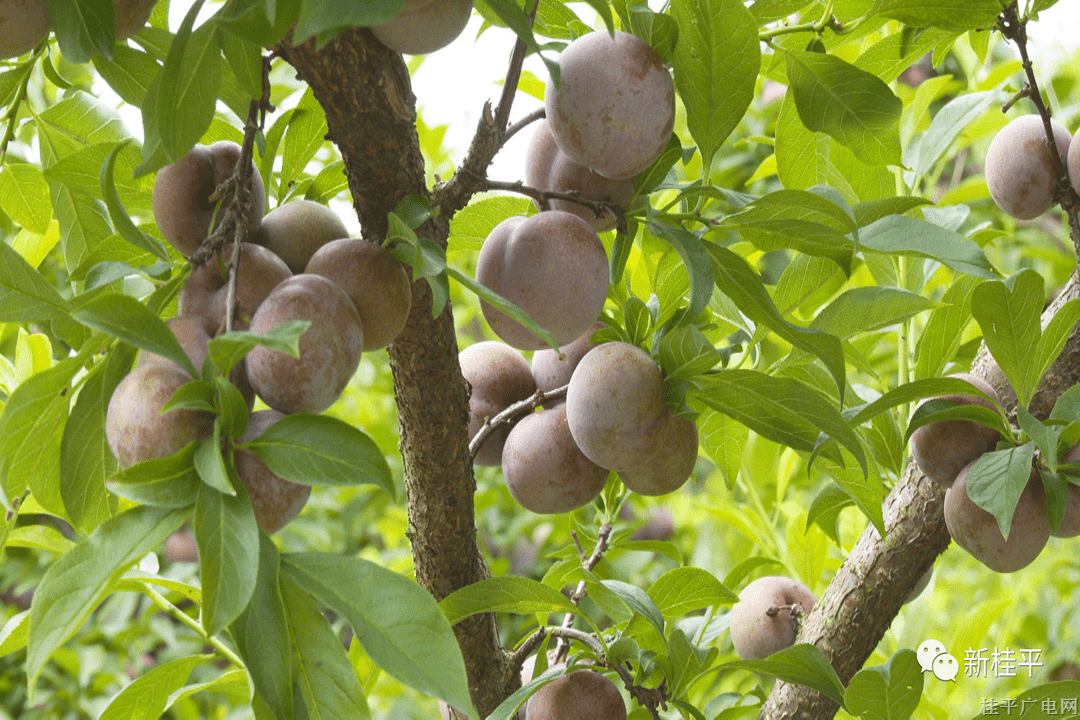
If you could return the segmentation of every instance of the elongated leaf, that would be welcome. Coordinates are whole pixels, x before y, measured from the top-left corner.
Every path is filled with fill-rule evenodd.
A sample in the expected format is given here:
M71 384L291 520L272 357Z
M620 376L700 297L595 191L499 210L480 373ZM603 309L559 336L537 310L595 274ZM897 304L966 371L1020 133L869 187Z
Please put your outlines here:
M1080 321L1080 300L1074 299L1061 306L1043 330L1036 347L1033 361L1032 374L1037 379L1043 376L1060 354L1073 330Z
M961 235L926 221L899 215L890 215L875 222L863 229L860 234L860 244L864 249L891 254L933 258L957 272L985 278L995 278L993 268L977 244Z
M174 361L194 376L199 377L199 370L195 368L173 333L161 319L144 305L130 296L117 294L99 295L88 302L82 304L71 314L82 324Z
M697 419L700 446L719 468L729 489L734 488L741 463L743 452L749 436L749 428L724 414L690 397L688 403L693 411L700 413Z
M800 51L784 51L790 87L800 117L807 130L826 133L853 151L865 163L897 165L901 163L899 125L903 104L879 78L857 68L836 56Z
M284 574L279 579L282 598L291 631L294 654L293 678L307 707L308 717L312 720L334 720L342 718L370 719L371 714L356 674L338 636L320 611L313 598L301 588L291 576Z
M455 591L440 602L440 607L452 626L475 614L489 612L507 612L519 614L547 613L556 612L580 614L581 610L567 599L562 593L544 584L528 578L516 576L503 576L483 580Z
M344 617L367 653L381 668L402 682L422 692L440 697L457 709L466 711L471 718L478 717L470 699L464 663L452 629L433 597L413 581L365 560L321 553L304 553L282 555L282 569L323 604Z
M237 494L231 497L205 485L200 490L196 505L193 525L199 549L200 576L203 590L202 623L210 636L216 634L232 623L246 608L256 587L256 573L259 568L259 533L251 503L241 483L237 483Z
M845 692L845 703L849 712L868 720L897 720L910 717L921 700L924 680L915 651L901 650L890 658L885 665L861 669L852 679Z
M127 468L113 476L107 482L108 489L119 496L143 504L171 508L189 507L196 502L202 483L192 461L197 443L191 443L173 456L145 461Z
M1040 316L1044 301L1042 277L1032 269L1024 269L1006 281L985 282L975 289L972 296L972 313L982 330L987 347L1016 392L1019 402L1026 405L1038 380L1031 355L1037 348L1041 335Z
M714 154L741 119L753 98L754 87L760 67L760 44L757 33L757 23L741 0L674 0L670 12L678 23L679 35L673 58L675 84L686 107L689 130L700 150L706 175Z
M786 682L803 685L819 691L831 698L839 704L843 706L845 687L820 649L808 643L800 643L779 651L763 660L742 660L721 664L722 668L739 668L751 670L780 678Z
M681 567L669 571L656 580L647 592L665 618L671 619L683 616L692 611L711 607L731 605L738 600L738 596L726 587L709 572L693 567Z
M299 353L298 341L300 336L307 330L311 323L306 320L295 320L283 324L271 330L263 336L245 331L233 331L211 339L209 343L209 356L222 374L228 374L244 357L253 348L260 345L298 357Z
M13 221L30 231L39 234L45 234L48 230L52 214L52 209L48 186L41 170L38 166L24 163L11 163L4 166L0 172L0 206Z
M115 163L119 154L126 146L128 141L124 141L116 146L110 153L106 162L102 167L100 175L101 191L114 226L122 238L139 248L149 252L164 261L169 262L170 257L162 244L137 228L128 215L121 202L116 190L113 176Z
M332 35L347 27L377 25L393 18L403 9L403 0L365 0L365 2L351 2L344 0L310 0L302 4L294 33L294 42L301 43L314 36L326 33Z
M257 454L267 465L273 473L287 480L307 485L324 485L339 486L361 484L375 484L386 490L391 496L395 496L395 486L384 456L372 439L353 426L328 416L297 413L286 417L274 424L256 439L242 446Z
M178 528L188 516L188 511L138 507L112 518L102 525L82 543L51 565L34 595L31 611L26 667L31 698L38 678L45 663L57 648L69 639L111 590L125 569L134 564L147 553L158 548L165 538Z
M448 242L448 254L469 251L479 251L487 237L498 224L511 217L528 214L535 207L529 199L507 196L497 196L474 201L453 216L450 223L450 238Z
M876 13L902 22L913 27L935 27L959 31L964 31L990 26L1003 9L1000 0L920 0L916 3L911 0L882 0L873 7Z
M929 128L922 137L919 144L918 161L915 169L917 177L923 177L949 148L958 135L972 122L982 115L1000 95L1000 91L994 90L984 92L961 95L946 104L935 116Z
M184 686L171 694L168 700L167 708L171 707L178 701L200 692L212 692L224 694L237 704L243 704L247 702L250 696L248 674L245 669L238 669L224 674L208 682Z
M157 720L165 711L171 694L183 686L191 672L196 666L207 663L215 656L211 655L195 655L174 660L152 668L129 684L115 696L100 716L99 720Z
M303 94L291 119L283 139L282 167L280 179L279 195L284 196L283 190L291 185L300 175L309 161L323 144L328 130L326 118L321 106L315 98L310 86Z
M30 610L14 614L0 629L0 657L4 656L22 649L27 643Z
M57 319L66 317L70 307L68 302L21 256L6 243L0 243L0 322L25 322Z
M884 328L898 323L935 306L934 302L920 295L897 288L875 286L869 287L853 288L844 292L819 312L809 326L832 334L842 339L847 339L864 332Z
M659 352L659 361L667 379L688 379L705 372L721 362L722 356L695 325L682 325L665 334L661 340Z
M447 275L455 280L476 295L480 299L523 325L530 331L539 337L553 349L557 349L559 345L554 336L549 331L542 328L526 313L515 305L465 274L452 267L447 266L445 271Z
M693 321L707 307L712 296L714 287L714 269L704 245L699 236L691 232L660 223L649 223L649 228L657 237L667 241L678 254L682 260L690 279L691 296L689 305L680 321Z
M980 279L969 276L961 276L955 280L942 297L941 306L931 311L922 334L917 344L918 356L915 371L918 378L934 377L940 375L948 362L954 358L960 346L963 330L971 318L971 304L972 294Z
M851 414L850 420L851 426L858 426L880 413L892 408L926 398L952 394L969 395L991 399L962 378L929 378L916 380L893 389L874 401L858 408L854 408L846 414Z
M96 71L124 101L133 106L141 108L151 79L155 77L160 70L160 64L149 54L123 44L118 44L114 47L112 60L96 54L92 59Z
M114 5L108 0L45 0L51 28L55 32L58 44L65 58L73 63L85 63L97 52L109 57L115 42L116 29Z
M967 494L975 504L994 515L1003 538L1008 539L1016 506L1029 480L1035 447L1033 441L1020 446L984 453L967 472Z

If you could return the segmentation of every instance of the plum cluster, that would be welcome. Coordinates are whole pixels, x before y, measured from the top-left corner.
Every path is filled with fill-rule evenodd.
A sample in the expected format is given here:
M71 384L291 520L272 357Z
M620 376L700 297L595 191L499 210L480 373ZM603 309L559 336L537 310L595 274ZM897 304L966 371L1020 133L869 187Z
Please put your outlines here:
M1046 497L1038 470L1033 468L1015 509L1008 538L1003 537L995 517L972 501L967 492L967 480L970 469L983 454L994 449L1001 435L997 431L970 420L955 419L926 424L916 429L911 438L912 453L921 471L934 482L947 485L944 510L946 523L953 540L986 566L999 573L1011 573L1026 567L1036 558L1051 537L1071 537L1080 535L1080 488L1069 484L1065 517L1057 530L1052 532L1048 518ZM942 397L958 405L978 405L994 411L1000 402L997 392L984 380L968 373L950 376L965 380L990 398L970 395L947 395ZM1070 451L1064 462L1080 461L1080 444Z
M1035 219L1053 206L1058 180L1041 115L1025 115L1012 120L992 140L985 159L985 176L991 196L1000 209L1016 219ZM1056 120L1050 121L1058 154L1067 171L1072 187L1080 193L1080 129L1072 138L1064 126Z
M10 58L20 56L31 50L49 34L50 26L45 0L6 0L0 4L0 58ZM117 42L126 41L146 24L157 0L113 0Z
M228 377L252 409L256 395L272 409L254 413L240 442L251 441L288 413L320 413L337 400L358 366L362 352L385 347L404 327L411 305L411 284L403 266L382 246L349 236L340 219L324 205L304 200L285 203L263 217L264 182L252 162L251 204L244 214L251 242L241 244L235 284L233 328L263 335L293 320L310 323L298 340L298 357L257 344ZM175 361L144 352L135 367L119 384L110 401L105 424L108 443L122 469L143 461L170 456L193 442L202 441L213 433L214 415L206 410L187 407L160 412L179 387L196 379ZM224 215L217 201L217 187L233 175L241 153L240 146L227 141L194 148L188 155L157 173L153 193L153 211L161 232L179 253L191 255L202 246ZM204 368L209 342L227 328L229 270L235 246L228 244L189 276L179 296L179 314L167 323L196 370ZM251 497L259 524L266 532L275 532L300 511L311 489L277 478L255 454L237 448L233 462Z
M475 437L488 420L511 405L528 399L538 390L548 392L567 386L565 402L550 403L510 424L498 426L485 437L474 459L479 465L500 466L510 493L525 508L541 514L567 513L592 501L602 491L610 470L616 470L629 489L643 495L664 495L681 487L692 473L698 454L698 434L695 422L671 412L664 403L661 370L646 352L626 342L609 342L591 346L591 337L603 324L597 323L561 350L537 350L531 364L513 348L498 342L481 342L464 349L458 358L464 375L471 385L469 437Z

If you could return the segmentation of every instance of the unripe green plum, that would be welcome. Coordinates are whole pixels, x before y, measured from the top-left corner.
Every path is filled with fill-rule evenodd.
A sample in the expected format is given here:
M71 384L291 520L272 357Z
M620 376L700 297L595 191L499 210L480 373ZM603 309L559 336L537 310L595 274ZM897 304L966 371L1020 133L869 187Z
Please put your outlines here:
M921 471L936 482L950 484L963 467L995 447L1001 435L998 431L970 420L947 420L926 424L915 430L911 437L911 446L914 457ZM980 396L958 395L947 395L942 398L961 405L978 405L991 410L995 409L994 403ZM997 402L998 395L985 380L971 374L962 373L949 376L965 380Z
M962 470L946 493L944 508L945 521L953 540L986 566L998 573L1011 573L1026 567L1036 558L1048 541L1050 531L1045 494L1037 471L1033 470L1014 511L1008 539L1002 537L996 517L973 502L967 493L967 481L973 462Z
M119 383L109 402L106 419L106 436L109 447L122 469L149 459L169 457L192 442L204 439L213 432L214 416L209 412L190 409L177 409L161 415L161 409L180 387L195 378L172 363L150 363L133 370Z
M579 337L568 344L560 347L558 352L549 348L538 350L533 354L531 364L533 377L537 388L546 392L560 388L568 384L573 373L580 361L586 354L597 346L591 343L592 336L599 330L608 327L605 323L597 321ZM565 359L560 359L561 352Z
M299 514L310 496L311 487L288 481L272 473L260 457L250 450L237 447L234 451L234 465L251 499L257 523L266 534L274 534ZM250 417L247 429L237 443L247 443L261 436L266 430L285 416L274 409L254 412Z
M217 187L232 175L241 152L240 146L230 141L218 141L209 146L197 145L184 157L158 171L154 184L152 199L154 217L164 237L185 257L194 253L208 236L218 203L210 200ZM261 176L252 161L251 203L247 217L251 231L257 229L262 219L265 199L265 192ZM222 217L226 208L221 208L218 212L217 223Z
M49 32L49 21L46 10L45 0L3 0L0 4L0 58L11 58L23 55L35 47Z
M1024 115L1011 121L993 139L988 149L985 162L985 176L991 196L1000 209L1016 219L1032 219L1046 212L1053 204L1058 177L1054 171L1051 151L1047 145L1045 129L1040 115ZM1050 120L1058 152L1064 165L1070 149L1070 135L1065 127L1055 120Z
M473 0L405 0L403 10L393 19L370 28L378 40L391 49L404 54L418 55L431 53L448 45L461 34L468 22L473 8Z
M373 351L387 346L401 331L407 322L412 303L411 282L402 264L383 246L360 239L334 239L317 250L307 264L305 272L324 276L338 284L355 303L364 331L364 351Z
M528 363L519 352L501 342L485 341L470 346L459 353L459 363L463 375L472 388L469 401L470 415L468 432L470 440L480 431L486 420L492 418L512 404L527 399L536 391ZM475 464L483 466L499 466L502 462L504 444L512 426L507 424L495 429L481 445L474 459Z
M589 503L603 491L608 474L607 470L590 461L575 444L566 420L566 406L564 402L555 407L530 414L521 419L510 432L502 452L502 468L505 481L512 496L526 509L539 514L553 514L573 511Z
M626 720L627 714L625 703L619 690L611 680L595 670L584 669L573 671L545 685L530 697L526 705L526 720Z
M642 465L621 470L620 477L628 489L640 495L655 496L664 495L679 489L690 477L698 459L698 429L694 421L682 416L672 414L667 421L666 430L661 432L664 437L657 452Z
M280 257L294 274L303 273L309 261L318 249L333 240L349 237L349 232L338 216L327 206L308 200L296 200L279 206L264 216L258 231L252 238L252 242L267 248Z
M733 606L730 616L730 629L732 642L738 655L743 659L763 659L778 651L793 645L797 636L798 619L806 616L811 610L816 600L809 588L797 580L780 576L769 576L757 579L747 585L739 595L739 601Z
M608 264L606 252L596 232L582 219L570 213L554 210L527 217L513 217L502 222L488 235L477 260L476 281L523 309L541 328L552 333L559 344L568 344L582 334L599 316L606 300L608 285ZM503 341L519 349L536 350L545 346L545 342L514 319L482 301L482 312L493 330Z
M257 309L249 331L261 335L288 322L299 320L311 321L310 327L299 337L299 358L261 345L252 349L245 358L249 379L257 394L272 408L288 414L298 412L318 413L326 409L338 399L359 365L363 343L363 331L354 304L334 282L318 275L300 274L287 279L278 285Z
M195 270L187 280L178 300L181 313L203 317L208 333L215 334L224 329L227 304L228 265L232 258L233 244L225 245L220 255L213 257L203 266ZM293 275L283 261L268 249L251 243L243 243L237 272L235 329L245 328L262 302L279 283Z
M605 177L574 161L557 146L546 119L540 119L526 154L525 180L526 185L546 191L567 192L576 191L583 199L597 201L610 201L626 208L634 198L634 184L632 178L617 180ZM590 208L568 200L551 199L549 203L551 209L569 212L579 216L599 232L613 228L617 222L615 216L609 212L599 218Z
M661 155L670 138L674 124L674 86L670 75L658 54L645 42L627 32L616 32L614 39L606 32L592 32L575 39L559 56L560 81L548 83L545 96L546 116L556 143L575 162L609 178L631 178L646 168Z
M569 428L577 445L588 458L601 467L620 471L644 465L659 449L665 438L670 413L664 402L662 377L659 368L648 354L631 344L620 342L609 342L597 347L585 356L574 371L568 387L566 403Z

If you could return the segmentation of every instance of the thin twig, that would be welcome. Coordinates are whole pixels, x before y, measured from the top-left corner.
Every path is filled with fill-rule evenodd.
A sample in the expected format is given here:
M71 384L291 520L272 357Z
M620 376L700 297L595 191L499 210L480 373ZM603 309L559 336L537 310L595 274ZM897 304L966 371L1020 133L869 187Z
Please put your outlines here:
M609 545L609 540L613 529L610 523L604 523L600 528L593 551L589 557L585 558L579 544L579 551L582 557L582 566L587 572L591 572L601 560ZM587 582L581 579L570 598L571 602L578 606L587 594ZM568 643L561 638L556 646L555 655L556 663L565 658L569 648ZM562 628L572 628L575 615L569 612L564 619Z
M486 419L484 424L470 442L470 456L474 458L485 440L501 425L514 422L521 417L530 413L548 401L565 399L567 386L549 391L537 390L530 397L511 405L493 417Z
M592 200L582 197L579 192L571 190L565 192L541 189L525 185L522 181L499 181L488 179L484 179L481 189L489 191L495 190L519 193L531 197L544 206L549 201L555 199L569 201L587 208L599 219L609 214L615 217L617 226L625 228L626 223L625 212L622 206L611 201L605 200Z
M546 112L545 108L540 108L523 117L522 119L508 126L503 133L500 146L505 144L512 136L534 122L546 117Z

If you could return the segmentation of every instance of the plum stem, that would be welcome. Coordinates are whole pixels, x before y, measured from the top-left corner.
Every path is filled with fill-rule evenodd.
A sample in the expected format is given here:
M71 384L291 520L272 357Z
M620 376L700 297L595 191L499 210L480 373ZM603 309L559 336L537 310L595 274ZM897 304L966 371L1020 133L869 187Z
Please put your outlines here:
M554 390L548 391L538 390L526 399L510 405L505 409L494 416L486 419L484 424L470 442L469 449L470 457L475 458L484 441L500 426L514 421L530 413L550 400L564 399L566 395L567 385Z
M609 213L616 218L617 228L623 228L619 231L625 232L626 226L625 210L619 204L605 200L590 200L583 197L576 191L561 192L541 189L525 185L522 181L515 181L509 182L484 179L482 190L498 190L519 193L533 198L539 203L546 205L548 201L556 199L569 201L585 207L592 211L598 219Z

